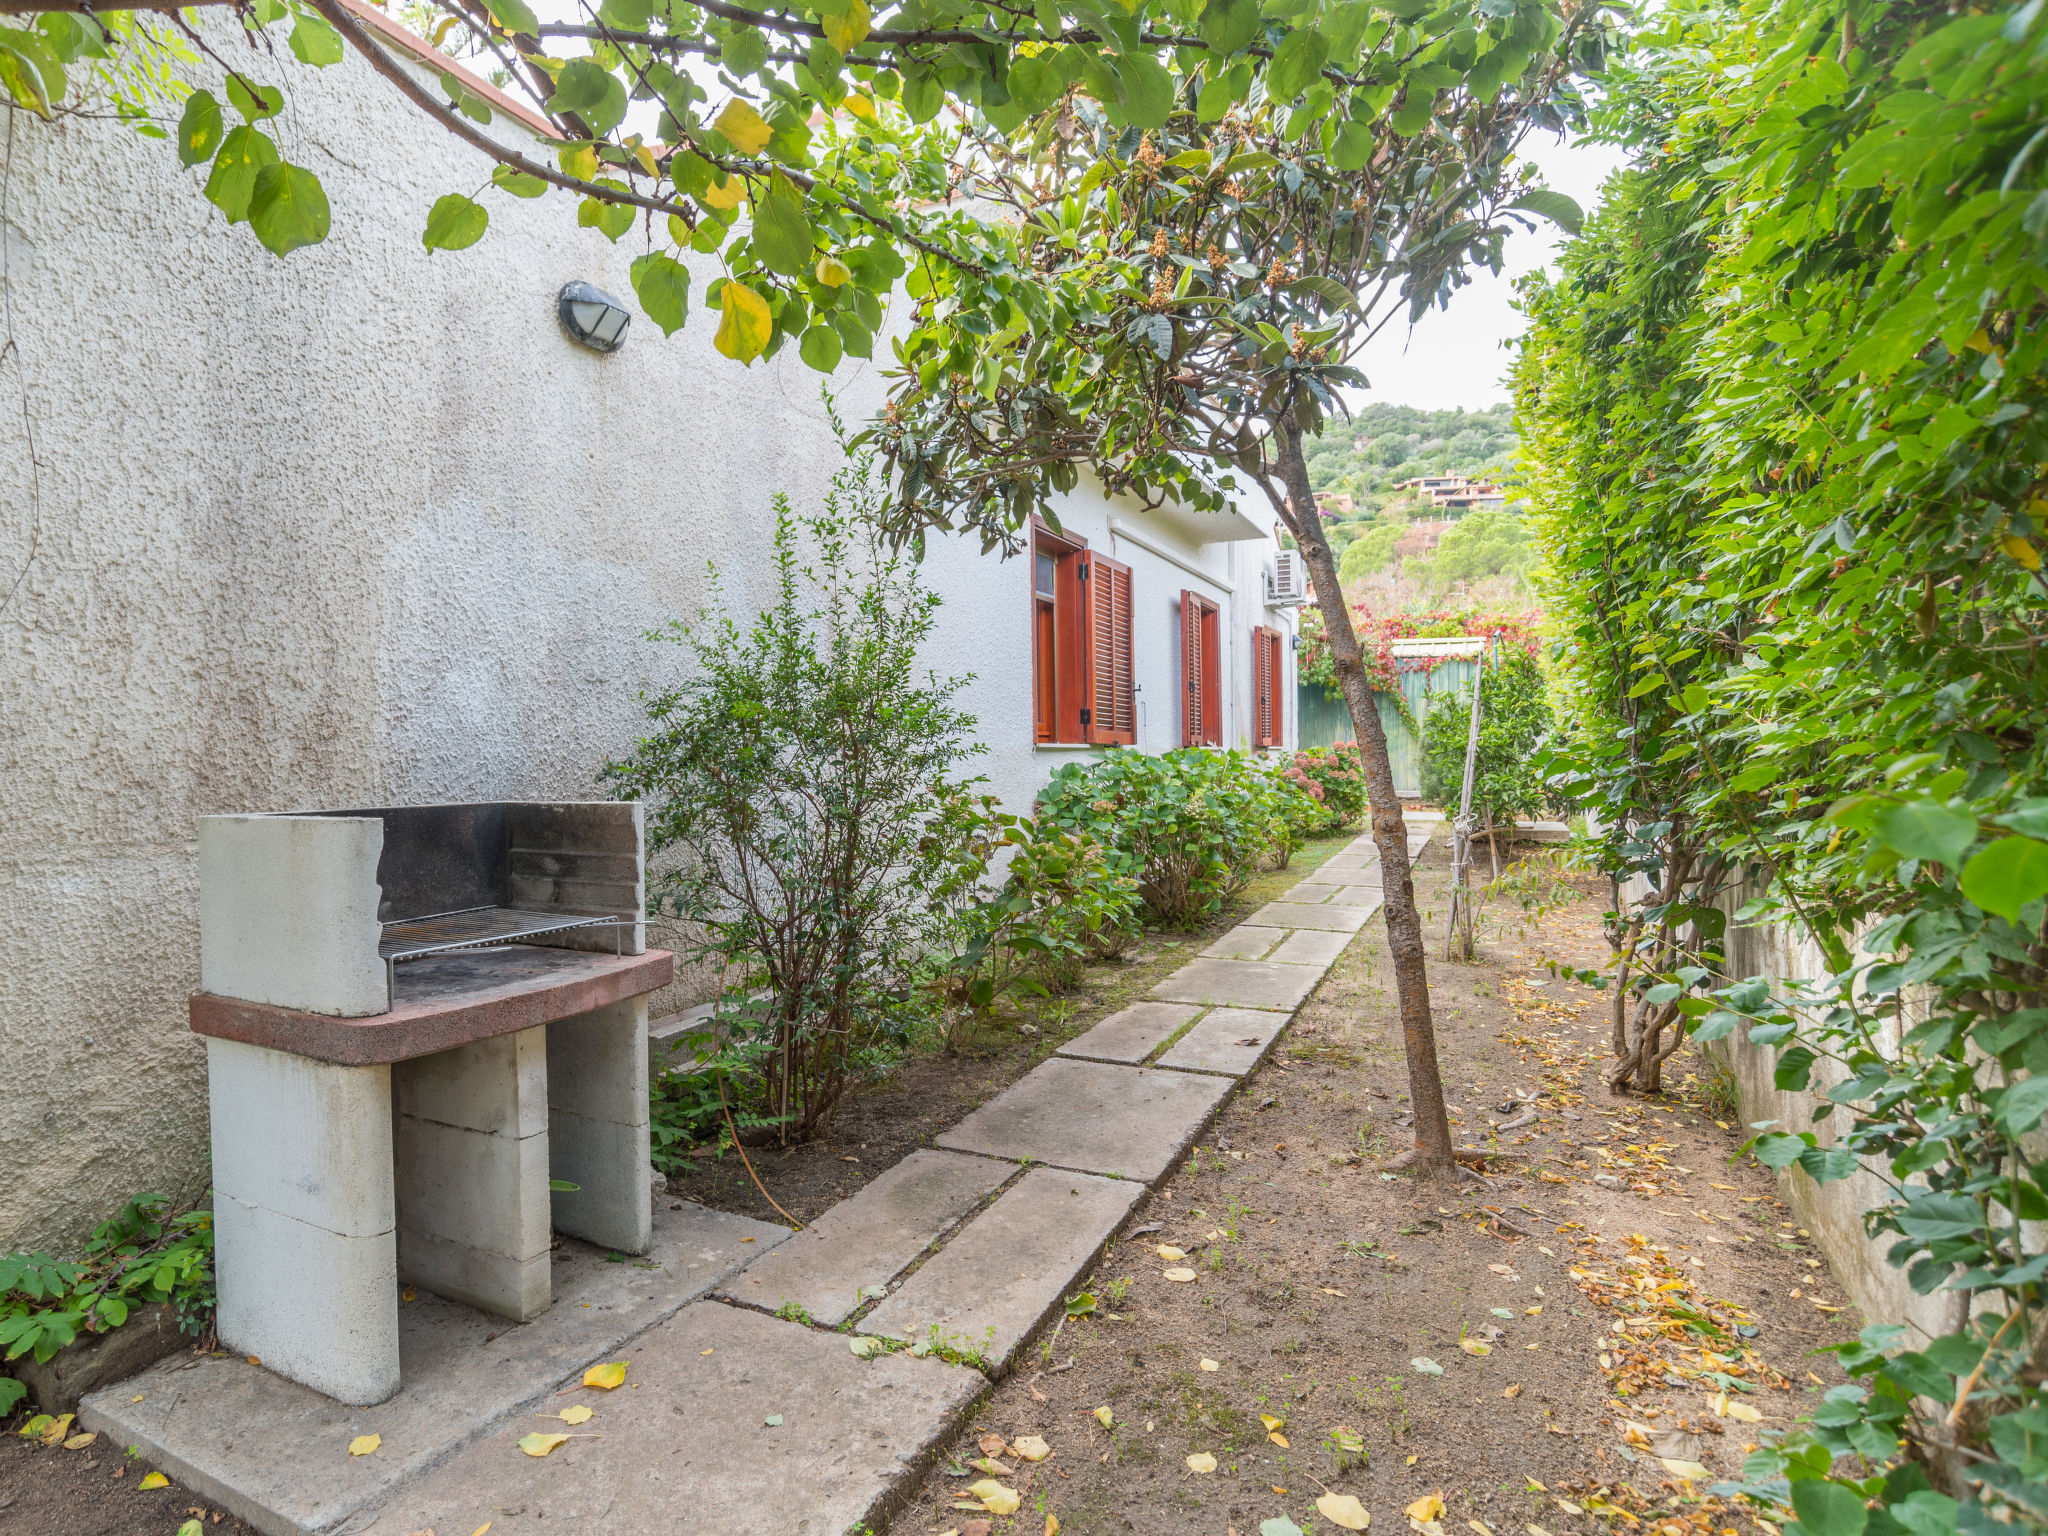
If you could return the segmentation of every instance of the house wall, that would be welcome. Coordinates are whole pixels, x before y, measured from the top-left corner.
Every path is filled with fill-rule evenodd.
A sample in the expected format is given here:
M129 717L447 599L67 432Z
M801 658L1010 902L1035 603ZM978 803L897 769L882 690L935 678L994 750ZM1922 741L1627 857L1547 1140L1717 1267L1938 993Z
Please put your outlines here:
M195 1196L206 1186L205 1056L184 1023L197 972L196 819L211 813L470 799L592 798L601 765L631 745L642 718L635 694L674 678L681 654L642 635L705 606L714 560L730 603L751 610L770 598L770 493L814 504L839 460L814 374L790 355L745 370L714 354L704 315L671 340L639 317L622 352L604 357L570 344L553 313L558 286L583 278L628 299L638 231L614 245L576 223L565 193L527 202L488 192L491 232L468 252L427 253L418 237L433 199L482 180L483 158L429 129L354 56L318 74L291 66L287 112L272 123L288 155L321 175L335 214L330 239L279 262L200 197L206 168L179 174L171 147L103 121L12 118L4 173L6 318L15 350L0 370L0 765L8 834L0 843L0 1084L0 1249L72 1243L136 1189ZM994 563L960 540L933 552L929 574L947 599L930 661L978 675L963 698L991 745L982 767L1012 804L1029 800L1050 764L1031 744L1026 562ZM1146 746L1166 746L1164 606L1183 581L1142 566ZM880 363L848 359L831 379L844 420L861 421L883 396ZM706 976L686 971L657 1011L703 995ZM717 270L697 263L697 294Z

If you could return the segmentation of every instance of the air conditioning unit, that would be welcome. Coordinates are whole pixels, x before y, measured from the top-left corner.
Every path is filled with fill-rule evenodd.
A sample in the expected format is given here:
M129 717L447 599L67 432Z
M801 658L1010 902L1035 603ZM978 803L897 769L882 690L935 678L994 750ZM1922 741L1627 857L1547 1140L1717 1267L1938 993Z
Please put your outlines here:
M1273 566L1267 572L1267 601L1270 606L1297 607L1306 603L1306 576L1300 551L1282 550L1276 553Z

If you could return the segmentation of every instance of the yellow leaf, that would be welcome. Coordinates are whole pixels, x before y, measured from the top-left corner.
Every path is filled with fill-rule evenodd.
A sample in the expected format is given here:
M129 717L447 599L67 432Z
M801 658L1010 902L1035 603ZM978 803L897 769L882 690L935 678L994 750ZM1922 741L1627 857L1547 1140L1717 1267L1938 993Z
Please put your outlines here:
M1163 1271L1163 1278L1169 1281L1177 1283L1188 1283L1196 1280L1197 1276L1194 1270L1186 1268L1172 1268Z
M867 37L871 26L871 12L864 0L851 0L846 9L836 16L823 17L823 31L825 40L842 55L849 53Z
M842 106L853 116L871 122L876 121L877 115L873 101L865 95L858 92L852 92L844 99Z
M1016 1491L993 1479L984 1479L971 1485L967 1491L981 1502L981 1506L990 1513L1001 1515L1014 1514L1021 1505L1021 1497Z
M1205 1372L1216 1372L1220 1370L1220 1363L1212 1359L1204 1358L1199 1361L1199 1368Z
M2007 536L1999 540L2000 548L2012 559L2030 572L2041 570L2041 557L2030 540L2020 536Z
M1727 1416L1746 1423L1757 1423L1761 1421L1762 1415L1759 1410L1744 1402L1732 1401L1728 1404Z
M1261 1413L1260 1418L1263 1425L1269 1432L1284 1428L1286 1421L1284 1417Z
M1468 1519L1467 1526L1481 1536L1494 1536L1492 1529L1483 1522L1475 1519Z
M1048 1513L1046 1517L1046 1522L1044 1527L1043 1536L1057 1536L1060 1529L1060 1523L1055 1515Z
M97 1432L89 1432L69 1437L63 1443L65 1450L80 1450L92 1444L97 1438Z
M1177 1247L1166 1244L1159 1244L1156 1249L1158 1256L1164 1261L1172 1263L1182 1260L1186 1257L1185 1251Z
M608 1391L616 1389L624 1383L627 1367L626 1362L620 1361L597 1365L587 1369L582 1378L582 1385Z
M1325 1493L1316 1500L1316 1509L1327 1519L1346 1530L1359 1531L1367 1529L1370 1517L1357 1498L1347 1494Z
M1503 1398L1512 1400L1520 1395L1522 1388L1521 1383L1514 1383L1505 1388L1502 1394Z
M1276 1430L1268 1432L1269 1441L1283 1448L1290 1448L1290 1442L1284 1434Z
M835 288L843 286L850 280L852 274L847 264L832 255L820 256L815 271L818 282L825 286Z
M491 1529L492 1522L487 1521L474 1532L473 1531L472 1536L486 1536L486 1533Z
M353 1457L368 1455L374 1453L381 1445L381 1436L375 1433L355 1437L349 1442L348 1454Z
M643 143L635 147L634 156L636 163L650 176L659 176L659 166L651 147Z
M1460 1341L1459 1347L1463 1352L1476 1357L1482 1357L1491 1353L1491 1346L1474 1339L1465 1339Z
M597 175L598 161L594 147L585 146L574 150L563 150L559 157L564 173L579 180L590 181Z
M1986 353L1992 350L1992 342L1986 329L1979 327L1964 342L1964 347Z
M154 1471L145 1475L138 1484L138 1491L145 1491L163 1488L169 1486L169 1480L163 1473Z
M696 194L699 201L707 207L721 211L736 208L742 200L745 192L745 183L743 177L731 176L708 185L703 192Z
M990 1455L970 1460L968 1465L974 1469L996 1476L1010 1475L1013 1469Z
M1446 1509L1439 1490L1417 1499L1405 1507L1405 1514L1412 1520L1424 1523L1442 1519Z
M1198 1474L1212 1474L1217 1468L1218 1463L1214 1455L1206 1452L1199 1452L1188 1455L1185 1459L1190 1470Z
M1674 1476L1694 1481L1703 1481L1712 1477L1710 1470L1698 1462L1673 1458L1661 1458L1661 1465Z
M1092 1410L1092 1415L1106 1430L1112 1426L1113 1419L1112 1410L1105 1405Z
M759 294L741 284L729 281L721 289L721 320L714 337L714 344L720 353L747 364L763 352L772 333L773 321L767 301Z
M766 145L772 136L772 129L751 105L736 98L729 101L714 121L713 126L744 155L755 155Z
M561 1420L571 1425L579 1425L589 1420L593 1415L593 1411L587 1404L576 1404L562 1410L558 1416Z
M573 1437L564 1433L551 1433L533 1432L520 1438L517 1445L527 1456L538 1458L547 1456L551 1451Z
M64 1441L67 1437L74 1415L68 1413L48 1422L47 1427L41 1432L40 1441L44 1446L54 1446Z
M1043 1460L1051 1454L1051 1448L1043 1438L1036 1436L1024 1436L1014 1441L1011 1446L1012 1451L1023 1460L1035 1463Z

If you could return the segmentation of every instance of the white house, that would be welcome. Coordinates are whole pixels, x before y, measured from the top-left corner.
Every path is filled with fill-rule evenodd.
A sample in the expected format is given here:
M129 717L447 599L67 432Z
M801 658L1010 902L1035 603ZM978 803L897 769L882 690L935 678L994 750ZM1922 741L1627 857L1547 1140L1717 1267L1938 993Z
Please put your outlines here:
M642 721L637 691L664 681L680 654L643 636L705 604L709 563L739 605L768 599L770 493L815 502L839 458L812 373L790 354L746 370L715 354L702 318L669 341L642 319L610 356L575 345L556 318L556 292L575 279L627 296L638 231L613 244L577 224L568 198L490 198L490 234L468 252L428 253L418 237L433 199L483 179L482 157L428 128L355 56L321 73L291 67L286 154L318 169L335 211L331 238L279 262L200 197L206 169L177 174L173 148L106 120L14 118L1 232L12 351L0 361L0 771L8 831L0 853L0 1133L14 1174L0 1186L0 1249L72 1240L137 1188L187 1195L205 1187L205 1057L185 1023L197 979L196 818L214 812L463 800L601 797L598 768L630 745ZM1262 509L1208 517L1144 511L1080 490L1024 557L1000 563L961 541L938 541L926 563L945 601L930 665L975 676L963 697L989 749L975 766L1019 809L1058 764L1115 741L1159 751L1189 739L1235 746L1294 741L1292 610L1266 601L1277 549ZM829 381L849 422L876 409L885 389L878 364L848 358ZM685 972L656 1011L694 1002L706 979ZM532 134L501 97L495 133ZM363 7L407 58L424 48Z

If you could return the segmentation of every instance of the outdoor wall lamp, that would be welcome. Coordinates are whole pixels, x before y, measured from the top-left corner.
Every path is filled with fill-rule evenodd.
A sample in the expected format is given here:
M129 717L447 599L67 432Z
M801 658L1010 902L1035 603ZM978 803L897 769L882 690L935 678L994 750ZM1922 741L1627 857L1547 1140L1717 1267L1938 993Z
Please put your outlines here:
M558 313L562 324L576 342L593 350L606 353L615 352L622 347L631 316L618 299L589 283L573 281L564 285L558 293Z

